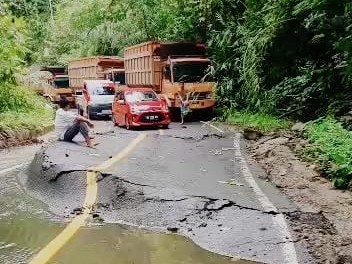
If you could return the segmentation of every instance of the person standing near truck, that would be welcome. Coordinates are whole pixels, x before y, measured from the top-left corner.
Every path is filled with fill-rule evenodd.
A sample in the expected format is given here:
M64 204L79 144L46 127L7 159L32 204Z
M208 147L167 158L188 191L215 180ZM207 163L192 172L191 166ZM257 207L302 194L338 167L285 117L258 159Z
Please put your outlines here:
M70 103L66 97L62 97L59 102L60 108L56 111L55 124L55 130L60 140L68 142L72 142L73 138L80 133L81 133L85 140L88 147L94 147L92 139L89 135L89 128L93 128L94 124L88 119L74 113L70 111Z
M189 105L189 95L188 93L184 96L178 95L178 97L180 101L181 107L180 106L181 118L181 124L184 124L184 119L189 112L190 112Z

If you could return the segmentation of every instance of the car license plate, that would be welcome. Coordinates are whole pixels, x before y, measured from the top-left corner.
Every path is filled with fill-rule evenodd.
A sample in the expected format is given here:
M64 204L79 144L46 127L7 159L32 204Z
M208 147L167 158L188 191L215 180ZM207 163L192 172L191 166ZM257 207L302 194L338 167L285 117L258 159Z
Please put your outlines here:
M111 115L112 113L112 111L110 110L102 110L102 114L107 114Z
M148 120L152 120L150 121L154 120L152 121L157 120L159 119L158 116L154 115L149 115L151 116L146 116L147 121Z

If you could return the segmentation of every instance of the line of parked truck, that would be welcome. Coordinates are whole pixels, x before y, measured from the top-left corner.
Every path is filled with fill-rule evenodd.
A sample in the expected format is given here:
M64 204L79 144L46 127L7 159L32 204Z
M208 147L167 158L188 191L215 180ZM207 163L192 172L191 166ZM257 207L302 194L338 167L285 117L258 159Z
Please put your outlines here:
M42 71L48 71L53 75L48 81L50 85L43 91L43 95L53 102L58 102L63 95L71 101L82 115L92 118L102 116L111 116L115 124L129 128L137 126L157 125L165 127L169 125L172 113L178 112L182 104L187 100L189 109L195 112L201 112L206 116L211 116L215 105L215 83L208 72L210 63L206 53L206 46L201 43L152 41L125 48L123 58L115 56L100 56L81 58L70 61L66 72L66 67L43 67Z

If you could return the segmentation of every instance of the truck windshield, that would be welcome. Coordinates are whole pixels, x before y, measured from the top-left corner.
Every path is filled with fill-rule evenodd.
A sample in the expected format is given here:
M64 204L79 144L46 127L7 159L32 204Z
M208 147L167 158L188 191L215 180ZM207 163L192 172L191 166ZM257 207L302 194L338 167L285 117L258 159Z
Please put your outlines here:
M209 66L209 63L199 62L185 62L181 63L177 63L173 65L173 68L174 82L196 82L211 81L209 75L207 71Z
M131 103L145 101L157 101L158 99L157 95L152 91L132 91L134 92L130 92L126 93L126 101Z
M67 78L63 78L61 79L57 79L53 81L54 87L57 88L68 88L69 86L69 79Z
M111 87L105 87L101 86L103 87L93 87L89 89L90 93L93 95L114 95L115 93L114 89Z
M125 73L123 72L116 72L118 73L114 73L114 80L110 80L121 85L125 85Z

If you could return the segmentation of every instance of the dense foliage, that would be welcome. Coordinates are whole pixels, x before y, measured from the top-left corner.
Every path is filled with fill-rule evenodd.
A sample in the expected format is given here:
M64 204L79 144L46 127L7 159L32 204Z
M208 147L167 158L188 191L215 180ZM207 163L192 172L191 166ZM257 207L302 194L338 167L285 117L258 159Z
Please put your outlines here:
M0 19L0 62L0 112L3 112L11 110L17 111L21 109L29 106L29 102L25 93L21 89L17 88L15 74L20 72L24 63L24 59L26 55L27 50L25 46L26 38L26 25L24 21L11 16L2 16Z
M219 16L222 25L216 27L216 33L210 43L213 48L215 61L217 62L220 84L219 92L220 98L231 99L237 107L250 109L255 111L260 110L280 115L286 115L306 119L315 118L325 114L332 108L343 114L351 105L352 91L350 88L352 73L351 69L352 61L352 3L348 0L335 1L331 0L283 0L253 1L247 0L243 9L243 13L232 16ZM240 5L233 3L236 7Z
M1 2L0 9L0 93L0 132L6 132L14 129L19 130L34 130L41 129L44 124L48 124L52 119L52 110L47 108L43 100L37 97L33 92L26 88L19 85L16 77L24 72L24 67L32 54L29 48L32 42L31 37L33 30L30 26L30 21L20 16L25 15L19 12L24 9L18 6L23 2L11 1L7 3Z
M323 169L332 180L335 187L340 188L347 188L352 187L352 132L345 130L340 123L331 118L328 118L316 121L308 125L305 133L308 138L313 144L305 150L306 157L311 158L323 165Z
M94 1L96 0L73 1L63 0L56 6L56 12L54 21L49 27L49 36L46 42L46 51L41 59L47 62L56 62L65 63L71 57L83 56L95 54L108 55L113 55L122 54L123 48L129 45L152 39L177 40L182 40L187 39L196 40L203 39L207 32L206 16L208 6L197 1L180 0L174 1L141 0L139 1L123 0L119 1L107 0Z

